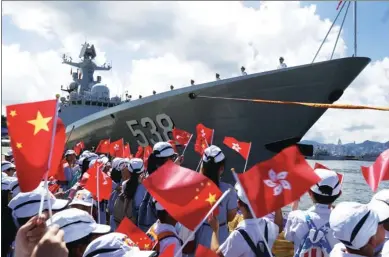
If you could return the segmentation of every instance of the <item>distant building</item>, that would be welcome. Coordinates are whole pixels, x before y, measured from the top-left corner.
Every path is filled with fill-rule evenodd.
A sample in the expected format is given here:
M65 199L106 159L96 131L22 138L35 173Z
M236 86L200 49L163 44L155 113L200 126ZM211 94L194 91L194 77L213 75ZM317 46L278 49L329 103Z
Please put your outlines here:
M338 141L338 145L342 145L342 142L340 138Z

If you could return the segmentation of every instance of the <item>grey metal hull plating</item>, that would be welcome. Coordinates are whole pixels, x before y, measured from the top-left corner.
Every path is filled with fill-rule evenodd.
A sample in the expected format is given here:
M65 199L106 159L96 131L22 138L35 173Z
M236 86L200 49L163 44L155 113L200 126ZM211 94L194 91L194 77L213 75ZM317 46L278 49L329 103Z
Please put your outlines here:
M172 119L176 127L194 133L197 124L202 123L206 126L215 130L213 143L221 147L227 156L227 170L233 167L238 171L244 168L245 160L222 144L224 136L232 136L241 141L252 142L252 147L248 167L260 161L271 157L275 154L266 149L264 145L277 141L293 138L301 139L316 121L322 116L326 109L313 108L301 106L268 104L237 101L206 99L190 99L187 94L194 92L199 95L242 98L308 102L331 103L329 99L330 94L336 90L345 90L371 60L368 58L358 57L356 58L346 58L260 73L197 85L162 93L126 103L91 115L71 124L67 128L68 135L74 126L68 146L72 146L82 139L88 148L98 144L99 140L106 138L111 138L111 142L123 137L125 141L130 142L132 153L136 152L138 142L152 144L152 139L157 142L159 137L151 134L152 126L146 116L154 121L160 134L163 135L163 128L158 127L156 117L160 114L166 114ZM185 154L185 166L196 169L200 157L194 152L195 135ZM144 142L142 136L134 137L128 126L129 121L133 124L137 122L140 124L132 126L134 130L139 129L145 134L149 142Z

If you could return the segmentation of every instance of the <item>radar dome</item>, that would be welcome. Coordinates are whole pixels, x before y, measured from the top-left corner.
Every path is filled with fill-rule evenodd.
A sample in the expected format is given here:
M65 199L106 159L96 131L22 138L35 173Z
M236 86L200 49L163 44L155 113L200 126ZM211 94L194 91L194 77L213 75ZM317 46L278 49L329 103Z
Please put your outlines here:
M109 89L106 85L102 84L95 84L92 88L91 90L91 94L95 97L100 98L109 98L110 93Z

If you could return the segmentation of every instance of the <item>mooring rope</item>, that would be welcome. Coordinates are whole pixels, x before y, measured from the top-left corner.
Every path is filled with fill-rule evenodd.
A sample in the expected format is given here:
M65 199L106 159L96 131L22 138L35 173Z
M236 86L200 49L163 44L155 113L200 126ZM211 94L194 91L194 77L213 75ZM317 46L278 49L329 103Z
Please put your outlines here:
M257 99L249 99L239 98L217 97L199 95L195 95L194 93L191 93L190 96L191 99L201 98L212 99L229 100L240 101L255 102L260 103L275 104L296 105L312 107L316 108L339 109L366 109L370 110L389 111L389 107L377 107L361 105L341 104L335 104L313 103L306 102L286 101L269 100Z

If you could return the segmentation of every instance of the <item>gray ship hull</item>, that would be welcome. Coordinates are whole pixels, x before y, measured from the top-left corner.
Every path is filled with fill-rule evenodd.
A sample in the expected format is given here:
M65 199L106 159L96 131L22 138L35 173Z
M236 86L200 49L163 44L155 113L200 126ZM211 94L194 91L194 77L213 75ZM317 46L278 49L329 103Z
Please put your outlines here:
M171 134L172 122L178 128L194 133L197 124L202 123L206 126L215 130L213 143L221 147L227 156L228 171L233 166L238 172L244 168L245 160L222 143L225 136L232 136L241 141L252 142L252 146L248 167L273 156L275 153L267 149L266 145L279 141L291 139L287 144L298 142L311 127L324 113L326 109L313 108L302 106L267 104L237 101L198 98L193 100L188 97L189 93L194 92L199 95L242 98L327 103L331 103L339 98L342 93L366 66L370 62L369 58L358 57L354 58L346 58L243 76L188 87L154 95L119 105L86 117L68 126L67 130L68 136L72 130L68 146L72 146L82 139L87 147L96 146L101 139L110 138L111 142L121 138L130 143L132 153L136 152L138 145L148 145L160 140L166 140ZM200 157L194 152L195 135L185 153L185 166L196 169Z

